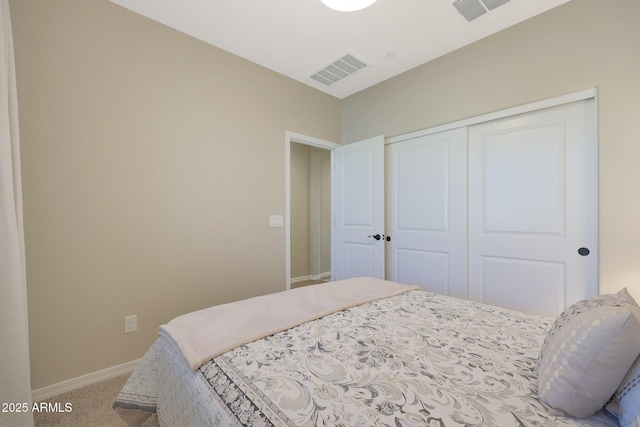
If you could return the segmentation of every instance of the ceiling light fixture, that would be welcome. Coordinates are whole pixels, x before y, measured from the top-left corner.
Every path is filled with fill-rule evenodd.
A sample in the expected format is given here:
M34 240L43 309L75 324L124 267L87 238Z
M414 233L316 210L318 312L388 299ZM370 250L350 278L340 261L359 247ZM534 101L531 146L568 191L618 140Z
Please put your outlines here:
M332 9L339 11L347 12L360 10L365 8L371 5L378 0L321 0L326 6Z

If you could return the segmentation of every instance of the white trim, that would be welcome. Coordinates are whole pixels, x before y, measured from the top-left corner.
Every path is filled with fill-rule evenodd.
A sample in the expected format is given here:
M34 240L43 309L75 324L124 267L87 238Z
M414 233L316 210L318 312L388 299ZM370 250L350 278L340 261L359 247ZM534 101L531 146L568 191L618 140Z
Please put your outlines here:
M340 144L304 135L289 131L285 131L285 216L284 220L285 236L285 289L288 290L291 288L291 236L290 224L291 204L290 196L291 172L290 168L291 146L292 142L298 143L324 149L331 150L340 146Z
M289 131L285 131L285 135L287 143L294 142L306 145L314 146L314 147L327 149L331 150L340 146L340 144L324 140L317 138L304 135Z
M514 107L478 116L421 130L385 139L385 144L390 144L411 139L446 131L462 127L466 127L520 114L528 113L532 111L543 109L583 100L593 98L597 99L597 88L593 88L544 100Z
M312 280L321 280L330 279L332 274L330 270L329 272L323 272L316 276L317 275L311 275L310 278Z
M37 402L46 399L89 385L125 374L133 372L139 362L139 359L119 365L71 379L55 384L38 389L32 391L32 398L33 402Z

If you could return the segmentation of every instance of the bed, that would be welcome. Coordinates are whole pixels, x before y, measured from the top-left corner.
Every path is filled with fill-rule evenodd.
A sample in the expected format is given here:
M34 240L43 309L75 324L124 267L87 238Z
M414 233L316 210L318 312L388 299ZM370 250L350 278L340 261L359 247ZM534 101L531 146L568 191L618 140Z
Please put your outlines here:
M160 426L448 426L638 426L640 399L640 310L625 289L620 294L603 296L575 304L556 319L530 315L476 302L421 291L415 287L369 278L356 278L292 290L210 308L178 317L160 328L159 335L117 397L113 407L130 426L138 426L151 414L156 412Z

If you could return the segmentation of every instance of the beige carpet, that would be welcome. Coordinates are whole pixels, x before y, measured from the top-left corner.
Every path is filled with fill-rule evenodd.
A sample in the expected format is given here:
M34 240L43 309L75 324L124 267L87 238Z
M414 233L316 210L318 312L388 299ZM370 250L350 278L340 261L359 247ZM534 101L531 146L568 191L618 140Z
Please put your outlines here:
M130 375L126 374L47 399L45 402L56 403L64 410L66 403L70 404L71 412L43 413L34 412L35 427L126 427L126 425L112 409L113 401ZM157 418L154 414L142 426L147 427L158 427Z

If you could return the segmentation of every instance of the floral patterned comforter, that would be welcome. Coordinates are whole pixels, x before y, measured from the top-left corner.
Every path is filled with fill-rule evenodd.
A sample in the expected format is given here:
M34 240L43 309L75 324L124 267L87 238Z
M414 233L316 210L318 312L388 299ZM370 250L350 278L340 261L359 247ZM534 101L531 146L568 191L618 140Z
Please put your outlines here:
M588 419L575 419L553 415L537 398L536 361L541 344L553 320L421 291L410 292L354 307L244 345L215 358L201 367L200 372L215 398L236 425L247 426L517 426L617 426L617 422L602 412Z

